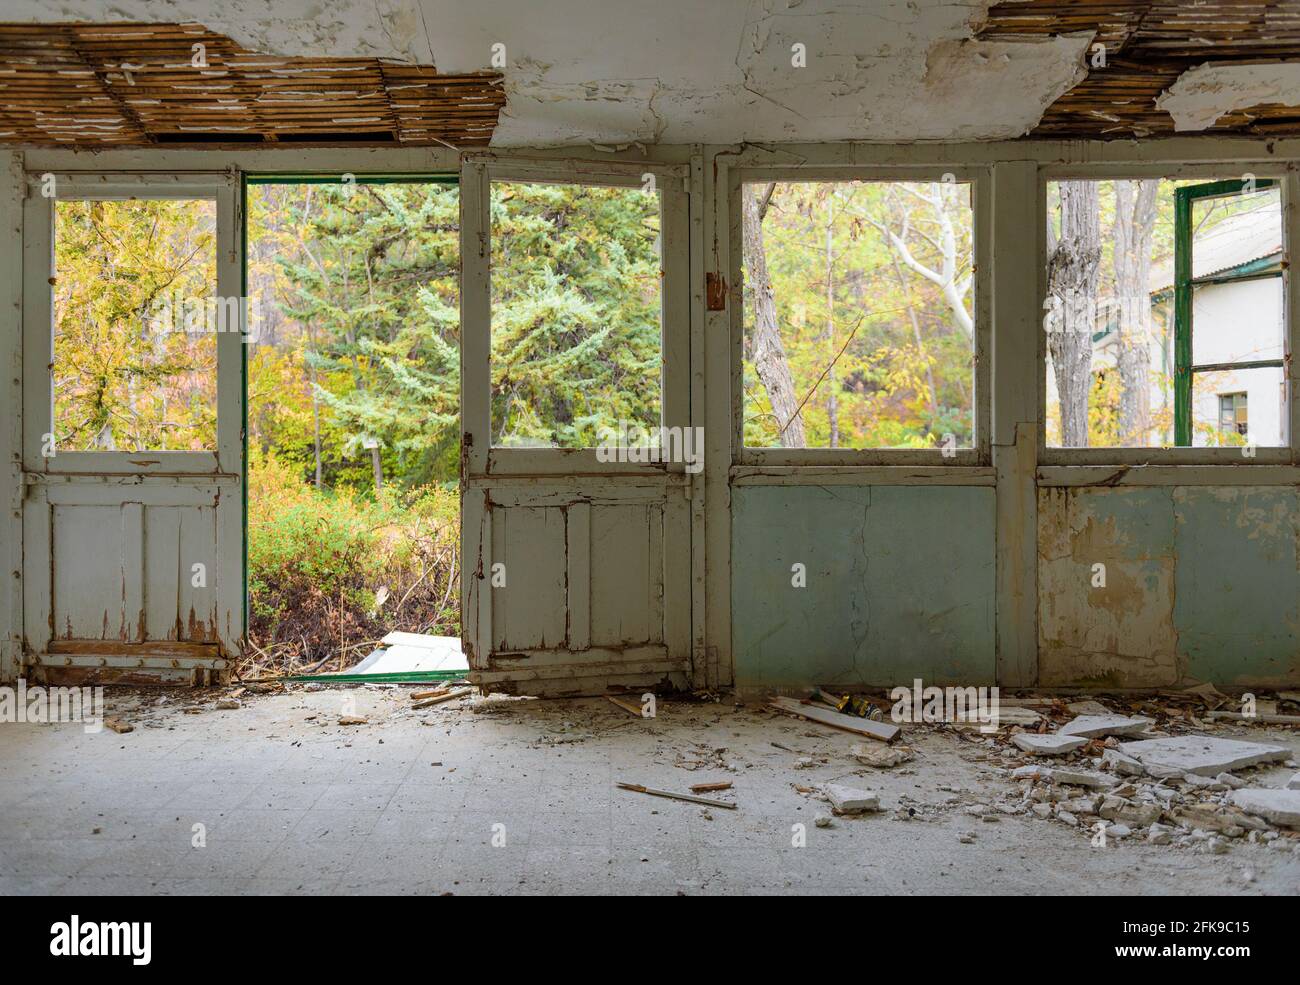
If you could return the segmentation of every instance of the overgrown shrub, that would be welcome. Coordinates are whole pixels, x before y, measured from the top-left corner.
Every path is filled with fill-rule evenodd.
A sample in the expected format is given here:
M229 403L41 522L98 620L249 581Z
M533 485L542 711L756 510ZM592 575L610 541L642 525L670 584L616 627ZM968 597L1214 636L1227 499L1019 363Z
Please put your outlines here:
M456 489L439 486L382 490L378 496L346 488L322 490L303 483L297 469L250 449L248 525L248 569L250 608L250 662L264 670L299 669L330 656L327 670L350 666L369 653L373 643L392 630L459 635L459 507Z

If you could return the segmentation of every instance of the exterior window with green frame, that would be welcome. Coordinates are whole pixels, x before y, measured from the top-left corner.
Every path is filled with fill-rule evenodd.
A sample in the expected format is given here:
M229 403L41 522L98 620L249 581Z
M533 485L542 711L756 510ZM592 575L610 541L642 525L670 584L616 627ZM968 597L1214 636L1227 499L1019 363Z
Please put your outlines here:
M1225 444L1284 445L1286 436L1283 428L1285 339L1283 255L1280 192L1276 181L1265 179L1236 179L1186 185L1175 190L1174 299L1175 323L1175 444L1186 447ZM1225 223L1205 230L1207 214L1227 209ZM1247 405L1254 413L1247 419Z

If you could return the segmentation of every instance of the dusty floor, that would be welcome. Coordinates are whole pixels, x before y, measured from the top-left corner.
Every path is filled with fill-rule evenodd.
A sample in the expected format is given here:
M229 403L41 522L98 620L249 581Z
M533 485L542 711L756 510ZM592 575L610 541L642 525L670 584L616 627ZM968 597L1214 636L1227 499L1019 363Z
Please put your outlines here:
M636 719L604 700L544 701L469 698L415 712L402 688L356 688L245 697L244 708L184 715L176 701L155 708L156 693L109 697L109 708L137 726L129 734L86 734L80 725L0 725L0 894L386 893L527 894L585 893L1080 894L1295 894L1300 892L1300 838L1284 836L1275 847L1235 838L1225 855L1125 839L1094 848L1085 831L1023 814L987 822L970 812L1014 793L1013 782L994 770L1023 761L947 731L907 728L916 759L887 771L864 768L847 754L857 738L747 705L661 701L655 720ZM798 790L836 779L882 792L882 813L813 824L829 805ZM730 779L737 811L709 808L618 790L620 780L686 792L692 783ZM1278 742L1300 751L1300 734L1276 729L1228 727L1214 734ZM340 714L364 715L366 725L339 726ZM801 824L807 845L795 845Z

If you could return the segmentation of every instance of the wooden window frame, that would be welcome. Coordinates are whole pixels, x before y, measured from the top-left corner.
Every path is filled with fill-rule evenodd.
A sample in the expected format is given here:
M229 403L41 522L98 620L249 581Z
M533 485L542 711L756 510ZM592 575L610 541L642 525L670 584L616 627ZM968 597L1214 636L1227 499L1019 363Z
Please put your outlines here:
M992 276L991 169L980 165L855 166L810 164L797 166L743 166L729 169L726 191L729 220L729 314L731 339L732 463L738 468L787 467L899 466L966 467L988 466L991 461L991 328ZM973 311L972 410L973 445L945 455L942 448L759 448L744 445L744 395L743 212L741 194L746 184L768 181L803 182L930 182L943 180L945 175L972 187Z

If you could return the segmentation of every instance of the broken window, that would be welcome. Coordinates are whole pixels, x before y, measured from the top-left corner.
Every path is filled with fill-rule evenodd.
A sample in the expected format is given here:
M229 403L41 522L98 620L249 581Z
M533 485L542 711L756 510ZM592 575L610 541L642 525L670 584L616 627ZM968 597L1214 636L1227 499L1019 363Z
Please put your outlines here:
M57 201L54 206L53 349L53 446L59 451L204 451L216 448L216 405L217 331L239 329L239 315L217 297L216 209L213 200Z
M1221 181L1159 179L1054 181L1048 184L1047 293L1044 303L1046 346L1046 435L1053 447L1134 447L1286 444L1283 427L1284 341L1281 196L1275 181L1248 177ZM1232 398L1232 427L1224 426L1224 394ZM1246 404L1256 411L1247 425Z
M952 181L762 181L742 184L744 309L743 316L744 444L756 448L970 448L974 441L974 357L975 349L973 220L971 183Z
M661 229L660 195L652 184L618 187L512 180L491 182L491 417L493 446L595 448L606 434L629 428L652 429L661 425L663 359Z

